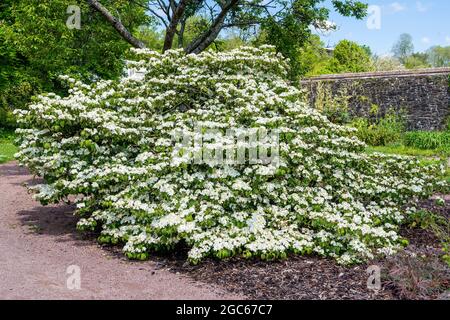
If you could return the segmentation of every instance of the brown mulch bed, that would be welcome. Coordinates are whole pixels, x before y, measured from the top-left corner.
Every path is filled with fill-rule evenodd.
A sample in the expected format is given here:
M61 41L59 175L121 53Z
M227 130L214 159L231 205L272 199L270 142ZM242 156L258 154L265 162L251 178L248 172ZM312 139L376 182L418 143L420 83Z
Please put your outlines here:
M315 299L391 299L390 293L383 291L377 294L367 289L366 285L367 277L365 270L368 266L359 266L348 268L338 266L334 261L315 257L290 256L286 261L274 262L250 261L239 258L234 258L228 261L220 261L209 259L198 266L188 266L183 261L170 259L165 261L164 266L175 272L185 273L194 279L209 283L215 283L232 292L241 293L252 299L281 299L286 300Z

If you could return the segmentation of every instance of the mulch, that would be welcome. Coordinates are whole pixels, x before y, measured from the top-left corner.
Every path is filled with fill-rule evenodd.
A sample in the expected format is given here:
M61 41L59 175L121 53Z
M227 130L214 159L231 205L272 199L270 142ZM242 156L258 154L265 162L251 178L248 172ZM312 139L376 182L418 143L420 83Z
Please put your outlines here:
M368 276L366 272L367 266L357 266L348 268L337 265L334 261L317 257L290 256L287 260L276 262L251 261L240 258L234 258L228 261L220 261L209 259L197 266L190 266L175 260L170 259L166 260L165 266L175 272L185 273L196 280L216 284L234 293L241 293L252 299L296 300L303 299L328 299L346 299L350 300L359 299L391 299L389 292L382 291L378 293L368 290L366 284Z

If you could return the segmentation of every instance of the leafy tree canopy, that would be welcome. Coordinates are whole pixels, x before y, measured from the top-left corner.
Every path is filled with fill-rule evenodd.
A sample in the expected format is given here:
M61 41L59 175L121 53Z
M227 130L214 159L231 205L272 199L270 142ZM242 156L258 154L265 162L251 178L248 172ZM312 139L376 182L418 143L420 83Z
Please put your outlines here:
M428 61L432 66L437 67L450 67L450 46L445 47L439 46L434 46L427 51Z
M68 74L86 80L91 80L99 77L106 78L114 78L120 75L123 69L123 54L129 46L107 23L103 17L95 11L85 2L77 3L81 8L81 29L70 29L65 25L69 15L67 9L69 5L74 5L73 1L67 0L36 1L32 0L2 0L0 7L0 108L5 109L21 107L29 101L30 96L43 90L61 92L63 89L55 78L61 74ZM103 1L121 17L122 23L133 29L140 25L151 23L151 18L146 15L143 8L124 0L109 1Z
M310 64L310 69L306 75L336 74L334 73L347 73L366 72L375 70L373 62L367 47L361 46L354 42L347 40L340 41L331 53L322 47L320 40L316 39L313 46L310 45L306 46L306 56L302 56L301 59L305 61L305 65Z
M140 5L165 29L163 51L176 47L183 47L187 53L198 53L204 50L214 43L223 32L229 30L237 30L248 35L253 33L258 38L258 42L274 45L280 53L291 60L291 77L295 77L301 74L302 67L298 57L299 51L305 44L311 36L311 27L322 29L332 28L328 22L330 11L324 4L324 0L224 0L216 1L186 0L136 1L131 1ZM123 37L127 41L135 47L140 48L146 47L145 41L141 41L138 36L123 31L123 26L117 24L113 12L103 5L104 1L86 0L89 4L103 15ZM355 0L331 0L333 10L345 16L352 16L360 19L364 17L366 13L367 5ZM196 24L192 22L192 17L197 17ZM190 32L190 36L185 35Z
M400 59L400 61L404 62L407 57L411 56L414 52L414 46L412 36L409 34L405 33L401 35L400 36L398 40L394 45L392 49L393 54L396 58Z

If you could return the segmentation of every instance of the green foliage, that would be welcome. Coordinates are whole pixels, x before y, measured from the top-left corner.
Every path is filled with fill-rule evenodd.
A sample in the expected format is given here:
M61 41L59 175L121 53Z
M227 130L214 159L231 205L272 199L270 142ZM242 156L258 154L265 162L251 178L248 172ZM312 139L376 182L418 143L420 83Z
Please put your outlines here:
M184 32L182 40L176 35L173 48L184 48L190 43L195 40L198 36L209 29L211 25L210 21L205 18L201 16L190 16L186 21L184 25Z
M435 213L427 210L420 210L414 212L407 216L406 224L412 228L419 228L432 231L441 243L443 254L442 258L450 267L450 220L442 214ZM444 199L438 198L435 203L439 206L446 206Z
M11 0L0 4L0 128L10 128L15 126L15 120L12 114L12 110L13 106L23 106L28 102L29 98L36 90L40 86L36 84L36 78L32 77L27 67L27 59L19 53L14 45L8 43L7 40L10 35L6 26L11 23Z
M3 128L8 129L16 127L16 120L13 114L12 110L11 110L8 108L4 108L0 107L0 128Z
M437 149L445 151L450 151L450 131L440 132L414 131L416 132L409 132L405 133L404 138L404 142L406 146L414 147L421 149Z
M366 118L355 118L350 124L350 126L355 127L357 130L356 136L369 145L374 146L385 146L400 141L405 128L404 123L398 116L389 114L384 117L374 120Z
M231 50L236 49L245 45L246 45L246 43L242 38L235 34L231 34L226 37L218 38L214 43L214 48L215 48L219 51L227 51Z
M46 0L42 1L26 0L2 0L0 12L0 108L3 115L9 115L6 119L2 116L0 120L0 126L11 126L10 111L16 108L24 108L34 94L50 90L63 94L66 88L57 81L57 76L61 74L68 74L76 78L89 82L99 77L113 80L122 74L124 53L129 46L105 20L102 16L92 10L85 1L74 3L81 7L81 30L69 29L65 24L69 16L66 12L69 5L73 5L74 1L66 0ZM128 1L108 1L101 2L112 11L120 15L122 22L132 30L138 26L149 22L144 9Z
M95 76L106 78L114 78L121 74L123 67L122 57L124 52L129 46L124 42L113 28L97 13L92 11L86 2L80 2L81 14L81 29L68 29L65 23L68 17L66 11L68 6L74 4L69 0L40 1L38 5L34 0L20 0L13 3L11 12L14 22L9 28L14 38L8 38L9 42L13 43L17 50L28 59L33 68L41 68L43 76L52 79L62 73L74 74L78 73L85 79ZM121 17L122 22L132 29L148 21L143 10L133 6L127 1L101 1L104 5Z
M392 51L395 57L399 59L401 62L405 62L405 59L410 56L414 53L414 47L412 37L410 34L401 34L398 40L394 45L392 49Z
M270 44L275 46L278 52L282 53L284 57L289 58L291 67L289 73L290 79L296 79L300 76L305 74L305 66L301 56L301 49L305 47L311 37L311 24L320 28L330 28L326 23L329 17L330 10L320 5L324 0L294 0L290 6L283 10L276 17L269 17L265 19L261 26L262 32L257 42ZM367 5L357 1L349 1L333 0L332 3L336 11L342 15L347 16L352 16L358 19L362 19L366 14Z
M332 73L361 72L373 71L374 69L372 63L371 58L366 49L354 42L347 40L341 40L333 51L333 58L329 62L326 68Z
M415 53L410 56L406 57L404 60L404 66L408 69L417 69L428 68L432 66L428 63L428 55L425 53Z
M14 159L14 155L17 151L17 147L14 144L5 142L0 142L0 163L2 163L13 160Z
M393 71L402 70L406 68L404 66L397 58L393 57L386 56L382 57L376 56L373 58L373 62L375 71Z
M135 36L143 42L150 49L156 50L157 51L161 51L163 47L164 41L164 36L163 32L157 31L152 27L144 26L142 26L136 31Z
M430 149L420 149L412 147L405 146L401 140L399 142L392 144L384 146L369 146L367 149L369 153L378 152L386 154L392 154L412 156L419 157L429 157L438 158L448 155L440 150Z
M296 79L301 75L302 69L302 65L299 58L300 54L300 50L305 44L310 35L309 25L313 21L310 21L303 23L298 20L291 14L286 14L282 21L278 22L274 20L268 20L263 26L262 42L274 45L277 49L277 51L282 53L286 57L290 59L290 72L289 77L292 79Z
M304 46L299 49L298 60L298 71L301 75L312 76L321 74L321 71L330 58L329 52L325 49L324 45L319 36L313 34L304 45Z
M368 51L367 47L361 46L354 42L347 40L342 40L337 45L333 51L332 55L323 52L323 47L321 52L318 44L314 42L314 46L307 46L305 50L309 53L307 57L313 57L314 59L305 60L308 63L312 63L307 73L310 76L326 74L353 73L374 71L375 67L371 57ZM302 58L300 61L304 60L306 58Z
M353 98L348 92L353 88L344 88L337 92L333 92L330 84L325 81L319 81L315 87L315 91L314 108L318 110L328 118L332 122L336 124L347 125L357 129L356 136L370 146L386 146L395 143L400 142L405 129L405 122L402 116L389 111L385 116L380 116L379 106L373 103L367 117L352 117L349 108L349 101ZM361 96L357 98L362 102L366 104L370 102L367 97ZM309 101L308 94L305 94L305 101ZM356 82L354 85L358 85Z
M328 83L324 82L318 82L316 88L316 96L314 106L314 108L318 110L328 118L332 122L338 124L344 124L348 123L350 119L349 108L349 101L350 97L347 92L347 90L343 89L339 92L334 95Z
M445 47L439 46L434 46L427 51L428 61L433 67L450 67L450 46Z
M450 46L445 47L439 46L434 46L430 48L425 52L419 53L421 52L414 53L414 46L412 41L412 37L408 34L404 34L400 36L398 41L394 46L392 51L393 51L395 58L399 60L407 69L416 69L434 67L450 67Z

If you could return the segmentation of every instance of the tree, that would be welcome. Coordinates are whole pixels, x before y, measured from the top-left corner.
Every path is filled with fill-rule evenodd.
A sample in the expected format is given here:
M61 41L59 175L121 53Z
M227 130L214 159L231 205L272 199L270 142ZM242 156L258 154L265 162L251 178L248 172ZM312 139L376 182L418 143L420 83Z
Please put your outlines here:
M319 5L325 0L219 0L215 1L201 0L170 0L144 1L132 0L131 2L141 6L164 26L165 32L163 51L171 49L175 38L184 39L185 28L189 18L195 15L203 17L207 20L207 27L201 32L189 43L185 47L186 53L198 53L204 50L215 41L223 30L235 28L246 31L253 29L255 32L261 30L267 34L267 40L276 46L278 50L290 58L297 54L299 48L308 38L311 33L310 27L323 28L326 24L330 10ZM125 40L135 47L140 48L145 47L144 43L133 36L117 18L104 6L97 0L86 0L93 8L102 14L105 18ZM332 0L334 10L345 16L353 16L360 19L366 15L367 5L355 0Z
M12 0L6 0L0 4L0 128L12 128L16 125L14 119L11 106L18 105L22 105L26 103L39 85L36 83L37 79L31 75L26 57L20 53L16 46L8 42L11 32L7 27L13 22L11 12Z
M136 36L144 43L146 47L157 51L161 51L163 47L164 40L164 36L163 32L162 32L155 30L155 28L147 26L141 26L136 32Z
M399 59L402 63L404 63L407 57L411 56L414 52L414 47L412 37L410 34L401 34L398 40L394 45L392 49L392 51L395 57Z
M434 46L427 51L428 58L428 62L434 67L450 67L450 46L444 47L438 46Z
M373 62L366 48L363 47L354 42L347 40L342 40L337 45L334 50L331 58L326 61L322 66L316 70L316 74L333 74L350 72L355 73L373 71L374 69Z
M365 50L368 56L371 57L374 55L371 48L369 47L371 46L365 45L360 46Z
M124 63L124 54L129 46L115 31L109 27L103 16L94 11L89 5L84 2L80 3L81 9L81 29L70 29L65 25L68 18L67 9L74 2L70 0L46 0L37 2L33 0L2 0L0 10L0 109L11 109L24 106L32 96L42 91L55 91L61 94L65 89L57 80L57 76L61 74L68 74L89 81L100 77L109 79L116 78L122 74ZM151 22L151 17L147 16L143 8L124 0L109 1L103 1L121 17L121 23L129 29L133 29Z
M431 66L428 61L428 54L426 53L414 53L411 55L404 59L404 64L407 69L419 69L428 68Z
M356 43L348 40L341 40L338 44L333 52L333 58L330 64L330 69L334 72L361 72L372 71L373 69L371 58L366 48L360 46Z
M248 46L251 44L244 38L246 37L241 34L232 32L222 36L221 36L214 41L212 48L217 51L228 51L239 48L243 46Z
M374 67L375 71L391 71L404 70L405 68L404 66L397 58L389 56L375 56L373 59Z
M11 3L11 11L12 23L5 28L10 31L9 43L15 46L18 51L27 58L33 68L42 70L45 77L55 72L59 73L74 70L85 77L95 76L108 78L115 77L121 74L123 67L123 53L129 47L115 31L110 29L102 16L91 9L88 5L81 3L81 29L70 29L66 26L67 14L67 7L73 3L69 0L47 0L38 2L31 0L18 0ZM150 22L143 9L137 6L129 4L124 0L111 0L107 3L120 15L122 24L134 29L139 26Z
M299 68L298 72L303 75L311 76L321 74L321 72L325 67L331 58L329 52L325 49L324 45L319 36L313 34L305 44L299 51L299 55L298 60L299 64Z

